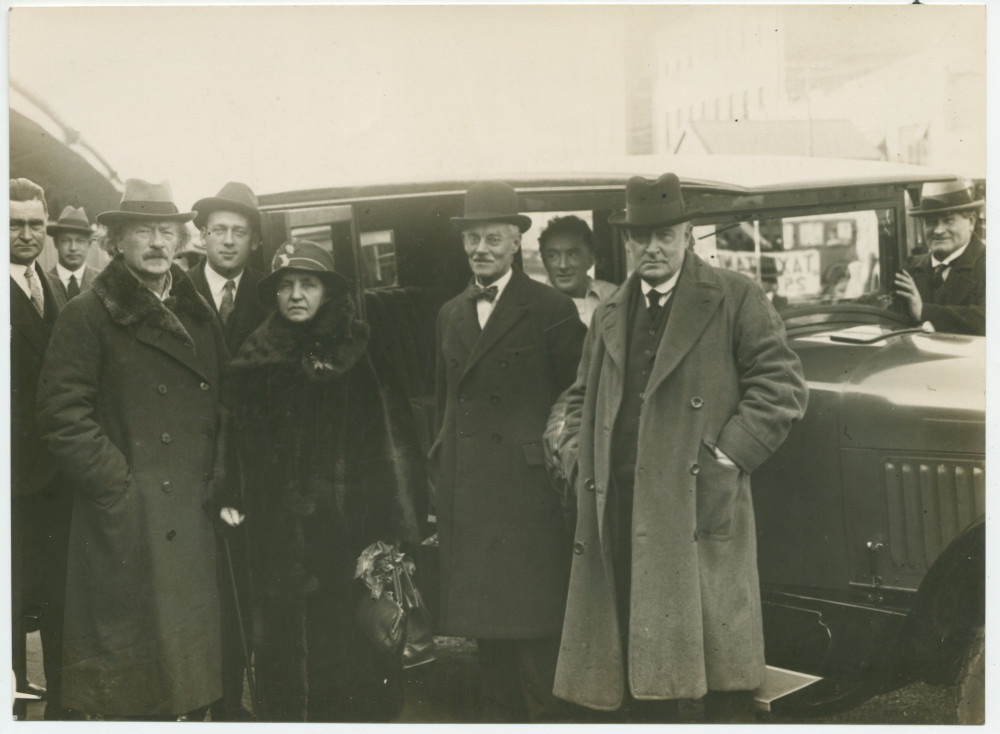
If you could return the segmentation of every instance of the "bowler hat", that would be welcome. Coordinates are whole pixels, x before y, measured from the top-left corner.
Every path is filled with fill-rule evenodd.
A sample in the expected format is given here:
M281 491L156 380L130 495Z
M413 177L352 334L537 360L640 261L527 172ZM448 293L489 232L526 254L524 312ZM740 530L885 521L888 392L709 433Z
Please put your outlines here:
M969 181L962 179L956 179L951 181L941 182L929 182L922 185L921 192L921 197L919 205L909 211L911 215L917 217L937 216L947 213L977 209L983 206L984 200L973 200L973 188Z
M86 235L89 237L92 233L88 219L85 211L82 207L76 208L70 206L66 206L61 213L57 222L50 224L45 228L48 235L53 236L63 233L74 233Z
M528 230L532 223L529 217L519 213L517 195L514 189L506 183L493 181L473 183L466 192L465 199L464 216L451 218L453 225L462 230L467 225L486 222L498 222L515 224L522 233Z
M259 205L257 197L247 184L232 181L225 184L216 196L201 199L191 207L197 213L193 223L200 229L206 225L209 214L214 211L232 211L246 216L254 226L259 226Z
M281 245L276 252L271 264L272 272L258 282L258 294L265 300L274 297L279 279L288 271L304 271L319 277L329 290L346 290L349 282L340 274L336 272L333 255L317 243L311 241L293 238Z
M651 181L641 176L634 176L626 182L626 210L609 216L609 223L615 225L646 227L653 226L666 226L676 224L690 220L694 213L686 210L678 177L672 173L665 173L655 181Z
M170 185L166 180L157 184L138 179L126 179L121 202L118 210L103 212L97 216L97 222L108 225L121 221L159 221L170 220L186 222L194 218L196 212L180 212L174 203Z

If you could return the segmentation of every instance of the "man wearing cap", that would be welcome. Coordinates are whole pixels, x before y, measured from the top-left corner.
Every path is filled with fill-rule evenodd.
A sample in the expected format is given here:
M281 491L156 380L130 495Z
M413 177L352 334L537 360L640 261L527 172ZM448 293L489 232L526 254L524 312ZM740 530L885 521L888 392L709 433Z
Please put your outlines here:
M562 473L575 482L578 510L571 576L555 684L555 695L597 710L622 711L627 720L650 723L677 720L677 699L705 697L705 717L711 721L753 720L753 691L765 678L763 635L749 475L782 443L792 423L805 412L806 387L798 358L785 344L783 324L758 284L740 274L710 266L686 247L692 224L676 175L666 174L655 181L633 176L626 185L626 211L609 220L622 229L634 271L622 287L596 311L576 380L553 410L566 410L564 435L546 437L561 449Z
M62 611L62 583L65 577L65 561L70 505L51 456L41 437L36 420L35 397L42 362L59 309L57 286L36 261L44 245L48 209L43 189L27 178L10 179L10 252L11 482L12 664L19 693L43 693L27 680L25 636L30 620L37 619L42 644L47 693L46 718L53 718L58 709Z
M430 452L441 553L440 625L442 633L478 640L483 721L551 720L566 717L565 707L550 695L568 572L568 539L564 538L558 497L547 476L541 439L550 407L575 376L585 330L569 297L533 280L511 264L531 220L518 212L516 191L502 182L483 182L472 185L466 193L464 216L451 220L460 231L474 278L467 289L441 307L437 322L437 438Z
M63 209L58 221L47 226L46 231L52 237L58 256L57 263L49 272L57 286L56 294L61 306L69 299L90 288L93 280L99 271L86 265L86 257L90 247L92 233L85 209L68 206Z
M57 321L41 372L38 396L40 430L60 468L73 482L74 502L67 576L63 682L63 704L92 717L150 719L199 718L209 703L221 697L220 619L215 537L211 520L203 507L220 481L218 456L220 363L226 352L215 316L171 257L188 238L185 225L196 213L177 211L168 184L128 179L119 209L97 216L108 229L107 244L115 257L94 280L92 288L69 301Z
M260 221L257 196L245 183L227 182L216 196L199 200L191 208L197 213L194 222L200 231L205 247L206 260L187 273L201 294L214 308L222 323L225 340L231 356L235 355L245 339L266 317L268 310L257 294L257 284L264 276L248 266L248 258L261 246Z
M896 277L895 290L904 313L916 323L929 321L937 331L985 335L986 277L985 246L977 231L978 217L984 200L974 200L971 184L963 179L939 183L923 184L920 204L909 213L919 221L929 252L915 257Z

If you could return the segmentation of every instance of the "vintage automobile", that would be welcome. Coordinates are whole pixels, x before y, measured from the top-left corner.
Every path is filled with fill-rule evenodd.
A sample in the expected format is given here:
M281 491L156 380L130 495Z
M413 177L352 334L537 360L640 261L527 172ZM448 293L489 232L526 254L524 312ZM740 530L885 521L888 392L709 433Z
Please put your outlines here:
M716 265L737 270L761 282L784 317L789 341L801 358L810 386L809 412L784 445L753 477L768 662L777 678L789 674L793 684L759 697L759 705L821 713L915 679L956 683L958 721L982 720L984 695L985 338L916 329L892 308L892 276L922 242L908 215L923 182L952 178L923 168L869 162L706 157L661 159L631 158L599 168L611 172L495 176L512 184L535 225L525 234L520 263L531 276L544 280L536 239L549 218L572 212L592 224L598 245L597 277L621 283L631 269L620 236L608 223L608 216L624 206L624 182L635 172L653 177L669 169L680 176L689 207L697 211L691 247ZM433 430L434 319L439 306L466 286L470 276L460 239L449 220L462 212L464 190L476 177L455 177L448 180L329 188L263 195L265 259L289 236L307 237L328 246L350 281L377 343L393 360L425 441ZM783 671L805 672L815 683L776 700L804 679Z

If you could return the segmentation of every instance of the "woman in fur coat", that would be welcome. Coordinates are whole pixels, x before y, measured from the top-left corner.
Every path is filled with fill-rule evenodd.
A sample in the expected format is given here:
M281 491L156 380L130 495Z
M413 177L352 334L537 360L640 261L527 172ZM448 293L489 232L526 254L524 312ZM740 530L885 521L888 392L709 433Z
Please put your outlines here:
M253 603L255 667L261 718L273 721L384 721L393 718L403 705L399 657L380 653L363 635L352 616L354 572L358 554L376 539L403 545L418 540L412 497L418 482L426 481L423 459L405 401L387 388L386 371L374 364L368 350L369 327L356 318L345 280L335 272L331 254L313 242L293 239L277 250L271 273L258 284L262 299L276 299L277 308L246 341L230 366L228 387L250 558Z

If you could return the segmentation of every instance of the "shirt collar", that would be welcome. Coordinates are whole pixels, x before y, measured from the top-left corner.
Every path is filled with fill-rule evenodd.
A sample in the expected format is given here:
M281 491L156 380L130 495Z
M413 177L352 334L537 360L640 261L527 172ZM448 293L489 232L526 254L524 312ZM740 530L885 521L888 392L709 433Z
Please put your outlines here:
M511 267L506 273L491 284L497 287L497 295L493 302L495 303L499 299L510 280L511 279L513 271ZM475 280L477 284L482 285L477 276Z
M953 252L944 259L939 261L931 254L931 263L932 267L940 265L945 265L950 266L955 260L961 256L968 247L971 242L966 244L966 245Z
M71 276L76 276L78 282L82 281L83 276L86 268L86 262L76 270L70 270L61 265L61 263L57 262L56 267L57 274L60 280L64 282L68 281Z
M241 271L240 274L232 278L226 278L215 271L206 259L204 269L206 279L211 293L220 295L223 293L226 282L231 279L234 283L234 297L235 295L235 290L238 290L239 284L243 274L246 271Z
M640 277L639 280L641 291L644 297L648 297L648 293L653 289L660 293L665 297L671 294L676 285L681 269L678 269L670 279L654 287Z
M172 289L172 275L171 270L167 270L165 280L163 291L159 293L148 287L136 273L126 265L126 268L132 276L157 297L161 302L166 300L169 296Z
M11 275L17 278L24 279L25 277L25 270L30 266L26 265L12 262L10 265L10 271ZM35 266L33 261L30 265L31 267Z

